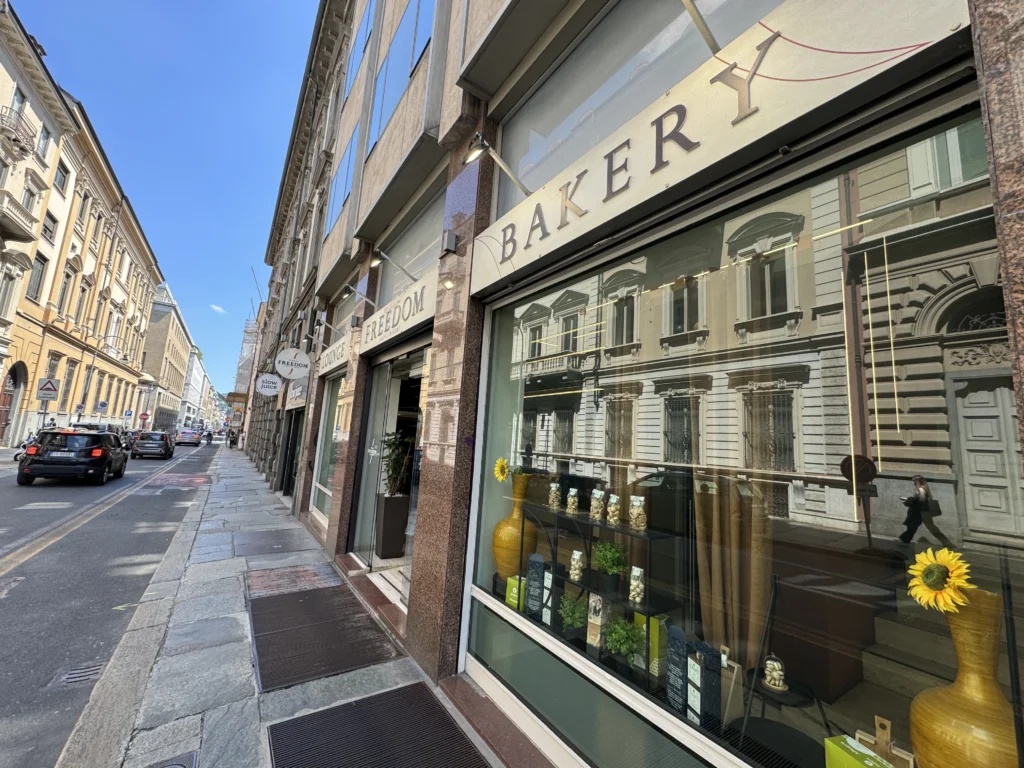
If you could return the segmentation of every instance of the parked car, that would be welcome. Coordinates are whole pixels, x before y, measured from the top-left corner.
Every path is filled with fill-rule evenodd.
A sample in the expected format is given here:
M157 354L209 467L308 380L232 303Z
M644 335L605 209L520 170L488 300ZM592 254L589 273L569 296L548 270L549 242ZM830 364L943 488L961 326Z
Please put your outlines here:
M87 479L98 485L104 485L109 478L119 478L124 476L128 459L128 455L118 434L101 430L66 429L62 430L45 430L39 433L37 441L27 447L18 467L17 480L18 485L31 485L36 478L60 478Z
M139 458L151 456L166 459L173 457L175 444L166 432L151 432L138 432L131 450L131 458Z
M200 433L194 430L188 429L178 430L175 439L175 445L189 445L200 446L202 441L202 437Z

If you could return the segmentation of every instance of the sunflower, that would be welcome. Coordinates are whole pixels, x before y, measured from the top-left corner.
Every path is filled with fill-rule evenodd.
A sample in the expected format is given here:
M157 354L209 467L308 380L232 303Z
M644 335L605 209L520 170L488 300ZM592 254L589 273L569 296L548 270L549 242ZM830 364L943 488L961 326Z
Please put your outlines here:
M957 606L965 606L969 602L961 590L974 589L976 585L969 583L969 565L961 559L961 554L945 548L935 552L930 548L925 552L918 554L915 563L908 571L913 577L910 582L908 592L919 604L926 608L934 608L945 613L958 612Z
M507 481L510 475L510 469L508 461L503 457L499 457L495 463L493 472L495 479L502 483Z

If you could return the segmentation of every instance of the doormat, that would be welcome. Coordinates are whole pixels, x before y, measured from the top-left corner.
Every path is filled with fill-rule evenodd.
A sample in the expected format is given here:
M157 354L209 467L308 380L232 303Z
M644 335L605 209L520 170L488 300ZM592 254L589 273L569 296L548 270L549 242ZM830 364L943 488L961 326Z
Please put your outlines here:
M315 765L338 768L489 768L486 761L448 712L423 682L409 685L269 726L269 741L274 768L304 768Z
M257 663L257 677L261 691L268 691L346 672L395 659L404 655L390 639L347 586L342 585L250 599L249 604Z
M291 566L246 572L247 589L250 599L327 587L338 586L343 583L341 578L330 564L326 563Z

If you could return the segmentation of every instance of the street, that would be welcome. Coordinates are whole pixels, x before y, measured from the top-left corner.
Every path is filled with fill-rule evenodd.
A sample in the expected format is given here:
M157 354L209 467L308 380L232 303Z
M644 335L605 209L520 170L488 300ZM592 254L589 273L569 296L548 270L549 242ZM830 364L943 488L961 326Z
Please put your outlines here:
M100 487L74 482L40 480L28 487L15 486L15 463L6 454L0 467L0 719L0 768L36 768L53 765L84 707L99 671L96 666L107 661L126 629L197 488L209 482L207 471L218 445L195 448L180 446L171 460L130 460L125 477ZM70 671L73 682L63 680Z

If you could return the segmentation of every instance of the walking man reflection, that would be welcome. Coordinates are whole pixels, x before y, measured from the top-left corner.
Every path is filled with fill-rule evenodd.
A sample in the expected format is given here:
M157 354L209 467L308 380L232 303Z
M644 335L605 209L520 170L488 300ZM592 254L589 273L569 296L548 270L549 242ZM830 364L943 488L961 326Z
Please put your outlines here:
M900 497L907 508L907 515L903 523L907 529L898 537L904 544L911 544L919 528L923 524L942 546L950 548L954 546L938 528L933 519L941 513L937 504L932 498L931 491L924 477L916 474L912 479L914 491L910 497Z

